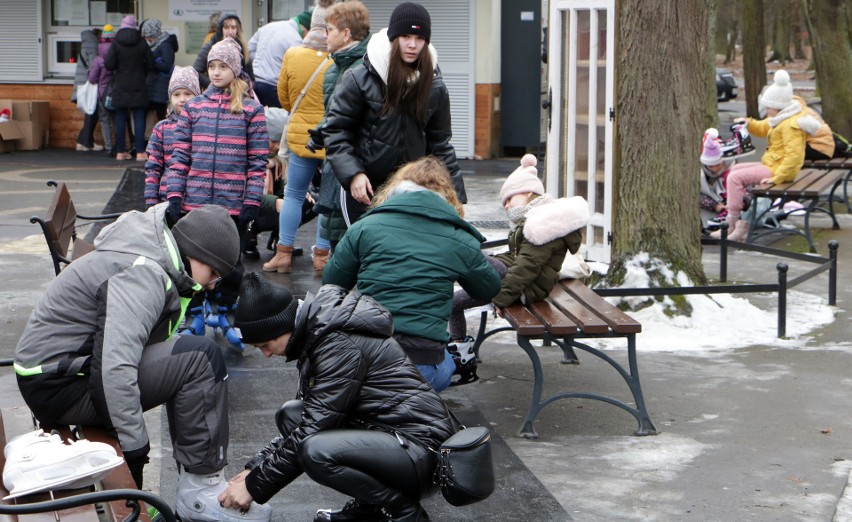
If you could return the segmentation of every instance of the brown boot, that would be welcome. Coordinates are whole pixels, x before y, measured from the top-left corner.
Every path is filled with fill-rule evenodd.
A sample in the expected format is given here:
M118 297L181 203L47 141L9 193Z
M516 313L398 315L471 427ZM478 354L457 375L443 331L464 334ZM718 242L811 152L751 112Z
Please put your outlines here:
M314 245L312 249L313 267L315 272L319 272L321 273L324 269L329 259L330 253L330 249L324 249L318 248Z
M276 246L276 253L273 258L262 266L263 271L283 273L290 273L293 249L293 246L284 246L280 244Z

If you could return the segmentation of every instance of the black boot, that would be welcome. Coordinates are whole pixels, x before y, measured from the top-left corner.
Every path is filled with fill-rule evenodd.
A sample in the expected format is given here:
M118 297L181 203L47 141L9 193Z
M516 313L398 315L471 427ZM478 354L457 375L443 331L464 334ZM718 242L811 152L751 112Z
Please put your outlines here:
M328 510L318 510L314 518L314 522L334 522L379 521L384 520L384 514L379 506L361 503L355 499L350 499L341 510L336 511Z
M430 518L424 508L418 503L414 504L409 504L402 506L398 506L393 508L389 507L385 507L385 512L387 516L386 520L394 522L429 522Z

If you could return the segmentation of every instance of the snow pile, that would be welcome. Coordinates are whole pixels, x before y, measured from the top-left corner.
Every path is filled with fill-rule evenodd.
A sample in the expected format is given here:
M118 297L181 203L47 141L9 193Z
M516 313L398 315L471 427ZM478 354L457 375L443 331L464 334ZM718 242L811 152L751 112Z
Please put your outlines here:
M630 315L642 324L641 343L642 351L677 351L690 353L727 350L755 345L786 347L799 347L803 345L802 337L834 320L835 308L828 306L825 299L798 291L787 291L786 339L777 339L777 300L774 294L756 294L771 304L766 311L757 307L745 298L729 294L697 295L684 296L693 309L692 316L667 316L666 311L671 309L673 302L668 297ZM662 262L643 253L626 263L625 288L647 288L651 279L650 272L658 271L665 281L683 286L692 286L692 282L681 272L675 274ZM615 304L623 300L632 305L647 301L648 297L607 298ZM604 340L592 344L613 347L624 346L623 340Z

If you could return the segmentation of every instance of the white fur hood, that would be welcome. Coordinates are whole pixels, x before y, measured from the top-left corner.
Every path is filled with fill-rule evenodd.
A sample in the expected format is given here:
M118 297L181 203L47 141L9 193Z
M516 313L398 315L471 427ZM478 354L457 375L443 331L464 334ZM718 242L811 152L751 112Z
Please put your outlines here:
M563 237L576 230L583 228L588 224L589 212L587 201L581 195L568 198L561 198L546 204L532 208L527 212L523 232L525 238L536 246L543 245L555 239Z
M373 35L367 45L367 54L370 65L374 68L381 78L384 83L387 84L387 79L391 49L391 43L387 35L387 28L383 28L377 33ZM435 69L437 69L438 63L438 55L436 50L430 42L428 49L432 56L432 62Z
M805 115L797 119L797 123L800 129L806 132L808 135L813 136L817 134L822 127L822 123L815 118L809 115Z

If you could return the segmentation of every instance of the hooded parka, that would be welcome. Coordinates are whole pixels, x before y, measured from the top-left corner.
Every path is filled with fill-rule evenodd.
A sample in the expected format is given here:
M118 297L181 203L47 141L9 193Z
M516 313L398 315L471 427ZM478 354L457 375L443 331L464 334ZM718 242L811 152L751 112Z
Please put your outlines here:
M371 424L383 430L390 427L406 439L424 448L436 448L460 428L450 415L445 403L431 388L392 338L393 326L389 312L370 297L332 285L320 287L316 296L309 295L299 308L292 336L285 350L286 360L297 360L300 374L299 396L305 401L300 425L287 436L275 439L246 466L253 470L245 477L245 484L254 501L264 504L277 492L298 477L304 471L298 456L306 437L325 430L361 428Z
M370 37L364 62L347 70L341 78L334 92L322 132L328 160L342 187L348 189L353 177L361 171L367 175L374 190L386 181L388 177L402 165L431 154L440 159L450 172L454 187L462 204L467 202L463 179L454 148L450 142L452 135L449 95L437 65L437 52L430 44L426 49L431 53L435 69L424 121L418 121L405 114L395 113L381 114L387 91L386 81L391 44L387 36L387 28Z
M132 109L147 108L149 101L148 97L147 80L148 73L154 70L154 57L149 46L138 29L127 27L118 31L104 61L105 67L114 73L114 78L112 96L112 106L116 109Z

